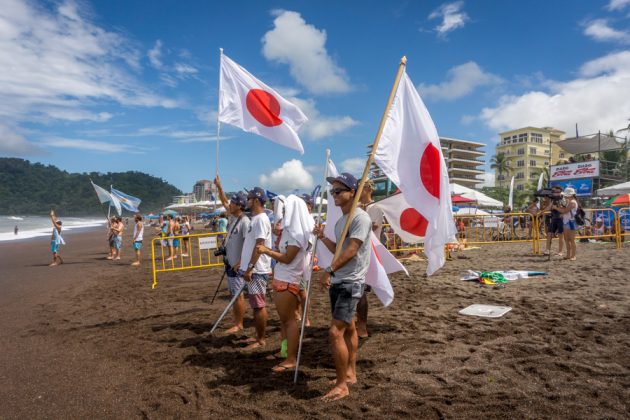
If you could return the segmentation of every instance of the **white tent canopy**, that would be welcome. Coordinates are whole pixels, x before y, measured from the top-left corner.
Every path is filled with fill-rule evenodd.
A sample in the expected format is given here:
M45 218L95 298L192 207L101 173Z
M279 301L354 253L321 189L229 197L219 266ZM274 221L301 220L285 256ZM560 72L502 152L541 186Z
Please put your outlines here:
M191 203L176 204L172 204L166 207L166 209L181 209L204 208L209 208L217 206L222 204L220 200L215 200L213 201L202 201Z
M451 183L449 187L450 187L450 193L459 195L466 198L476 201L478 206L485 207L503 208L503 203L500 201L492 198L480 192L475 190L455 183Z
M597 196L611 196L623 194L630 194L630 181L627 182L611 186L597 190Z

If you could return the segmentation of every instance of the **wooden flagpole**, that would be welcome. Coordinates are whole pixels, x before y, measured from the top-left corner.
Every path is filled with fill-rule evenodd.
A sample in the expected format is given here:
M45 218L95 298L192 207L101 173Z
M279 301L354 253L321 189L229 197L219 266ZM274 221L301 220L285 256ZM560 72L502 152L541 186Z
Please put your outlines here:
M221 67L223 52L223 48L220 48L220 62L219 73L218 96L217 119L217 126L216 149L216 171L215 175L218 176L219 172L219 151L220 129L219 112L220 108L221 94Z
M307 282L306 293L306 297L303 303L303 312L300 332L294 378L294 384L297 383L299 372L304 335L310 297L310 293L312 281L312 272L317 249L319 242L318 237L315 237L311 256L308 267L309 278ZM327 181L330 158L330 149L326 149L326 165L324 171L324 182L322 185L319 196L320 200L318 206L317 225L321 225L322 213L323 196L326 189Z
M371 152L368 158L354 198L351 210L346 221L339 241L337 241L335 253L333 260L334 261L338 258L341 252L343 243L348 233L349 227L353 217L354 212L357 206L366 180L370 170L386 120L393 101L398 88L399 83L405 68L407 60L406 56L403 56L400 61L399 67L383 114L373 143Z

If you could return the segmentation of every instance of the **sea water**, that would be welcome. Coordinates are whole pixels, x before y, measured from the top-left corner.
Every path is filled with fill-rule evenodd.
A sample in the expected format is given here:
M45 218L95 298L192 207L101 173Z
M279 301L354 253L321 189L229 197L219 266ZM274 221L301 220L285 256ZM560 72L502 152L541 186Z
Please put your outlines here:
M53 226L49 216L4 215L6 216L0 216L0 241L7 241L45 236L51 236ZM101 218L59 217L58 219L62 221L62 233L66 231L106 225L105 217ZM14 235L14 229L16 225L18 228L18 234Z

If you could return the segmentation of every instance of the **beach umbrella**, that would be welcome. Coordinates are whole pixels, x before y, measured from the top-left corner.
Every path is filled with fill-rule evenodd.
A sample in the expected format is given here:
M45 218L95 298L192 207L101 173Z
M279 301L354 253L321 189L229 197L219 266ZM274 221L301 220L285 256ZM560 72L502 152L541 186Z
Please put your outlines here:
M177 212L171 209L169 209L164 211L163 210L162 214L168 216L168 215L177 216L178 214Z
M624 194L619 196L610 204L613 206L630 206L630 194Z

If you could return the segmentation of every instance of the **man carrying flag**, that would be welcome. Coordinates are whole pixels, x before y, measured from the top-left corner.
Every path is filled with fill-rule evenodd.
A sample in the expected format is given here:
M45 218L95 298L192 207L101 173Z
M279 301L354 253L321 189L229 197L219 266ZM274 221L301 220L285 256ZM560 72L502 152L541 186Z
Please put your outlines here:
M341 254L326 268L322 281L325 287L329 287L329 292L333 319L329 331L329 335L337 377L334 387L322 398L326 401L336 401L349 395L348 385L356 382L356 362L358 347L358 339L354 317L357 305L364 291L365 279L370 263L370 239L372 223L367 213L358 207L354 212L347 235L341 247ZM314 230L321 241L330 252L334 253L346 222L353 207L353 202L357 189L358 183L355 177L348 173L343 173L338 176L326 178L332 185L331 193L336 206L341 208L343 215L335 224L335 240L328 239L321 225Z

